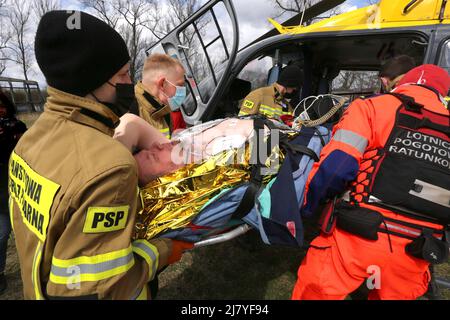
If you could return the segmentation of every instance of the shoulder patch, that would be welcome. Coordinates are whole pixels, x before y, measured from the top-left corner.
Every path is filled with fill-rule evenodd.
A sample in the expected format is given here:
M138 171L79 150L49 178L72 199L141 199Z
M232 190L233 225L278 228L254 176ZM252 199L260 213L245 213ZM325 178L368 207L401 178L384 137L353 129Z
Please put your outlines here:
M254 102L253 102L249 100L245 100L243 103L243 107L245 107L251 109L254 107Z
M129 207L127 204L126 206L106 207L89 207L86 216L86 218L83 230L84 233L103 233L115 231L120 230L125 228L127 221L129 211Z

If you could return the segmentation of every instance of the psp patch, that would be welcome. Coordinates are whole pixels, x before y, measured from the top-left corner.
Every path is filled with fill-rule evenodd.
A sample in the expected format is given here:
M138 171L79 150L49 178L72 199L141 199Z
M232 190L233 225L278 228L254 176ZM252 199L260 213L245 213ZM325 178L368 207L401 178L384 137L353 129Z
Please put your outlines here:
M103 233L115 231L120 230L125 228L128 216L129 210L129 206L105 207L89 207L87 213L85 222L83 230L84 233Z
M253 102L249 100L245 100L243 104L243 106L249 109L252 109L254 106L254 102Z

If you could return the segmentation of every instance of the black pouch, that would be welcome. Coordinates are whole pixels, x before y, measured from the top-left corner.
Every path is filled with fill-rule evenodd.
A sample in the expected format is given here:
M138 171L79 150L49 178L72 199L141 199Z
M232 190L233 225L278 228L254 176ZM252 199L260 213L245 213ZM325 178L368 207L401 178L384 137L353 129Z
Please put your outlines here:
M333 232L336 226L336 218L335 220L336 215L335 213L336 207L336 203L337 197L335 197L333 201L329 201L324 207L318 222L321 232L327 235L331 235Z
M337 209L337 227L343 230L366 239L371 240L378 240L378 231L380 226L383 221L383 216L379 212L365 208L341 204Z
M432 264L440 264L448 261L449 255L449 245L446 241L440 240L434 237L431 230L425 229L419 237L415 239L405 247L406 253L416 258L422 259Z

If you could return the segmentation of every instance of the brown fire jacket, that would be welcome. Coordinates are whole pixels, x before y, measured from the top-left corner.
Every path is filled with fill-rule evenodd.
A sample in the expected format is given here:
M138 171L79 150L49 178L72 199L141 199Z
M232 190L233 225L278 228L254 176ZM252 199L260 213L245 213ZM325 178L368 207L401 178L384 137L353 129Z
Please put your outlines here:
M165 119L166 115L170 114L170 110L169 106L161 105L159 101L158 101L148 93L143 86L142 82L138 82L135 87L135 92L139 107L139 116L161 132L165 136L170 140L170 128Z
M288 101L280 97L280 95L277 90L274 83L273 85L265 87L259 88L249 93L249 94L244 100L241 106L239 115L242 116L256 114L262 114L270 118L274 118L280 120L280 116L285 115L291 115L293 110Z
M136 213L139 208L136 163L129 151L117 141L112 139L114 125L119 119L111 110L99 103L49 88L49 96L44 112L18 143L10 159L9 173L10 210L21 269L25 299L40 299L58 297L113 299L147 298L149 294L147 282L154 278L157 269L166 265L172 242L166 240L144 241L131 241Z

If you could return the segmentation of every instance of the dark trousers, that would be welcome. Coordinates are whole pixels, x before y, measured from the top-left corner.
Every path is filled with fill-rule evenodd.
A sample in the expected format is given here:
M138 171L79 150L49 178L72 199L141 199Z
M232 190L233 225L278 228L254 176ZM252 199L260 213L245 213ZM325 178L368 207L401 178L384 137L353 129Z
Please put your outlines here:
M6 258L8 241L11 231L11 226L9 216L4 214L0 214L0 274L4 272L6 264Z
M6 264L6 256L8 240L11 232L11 225L9 216L8 203L8 190L7 186L8 182L8 166L5 164L0 164L0 273L4 272Z

